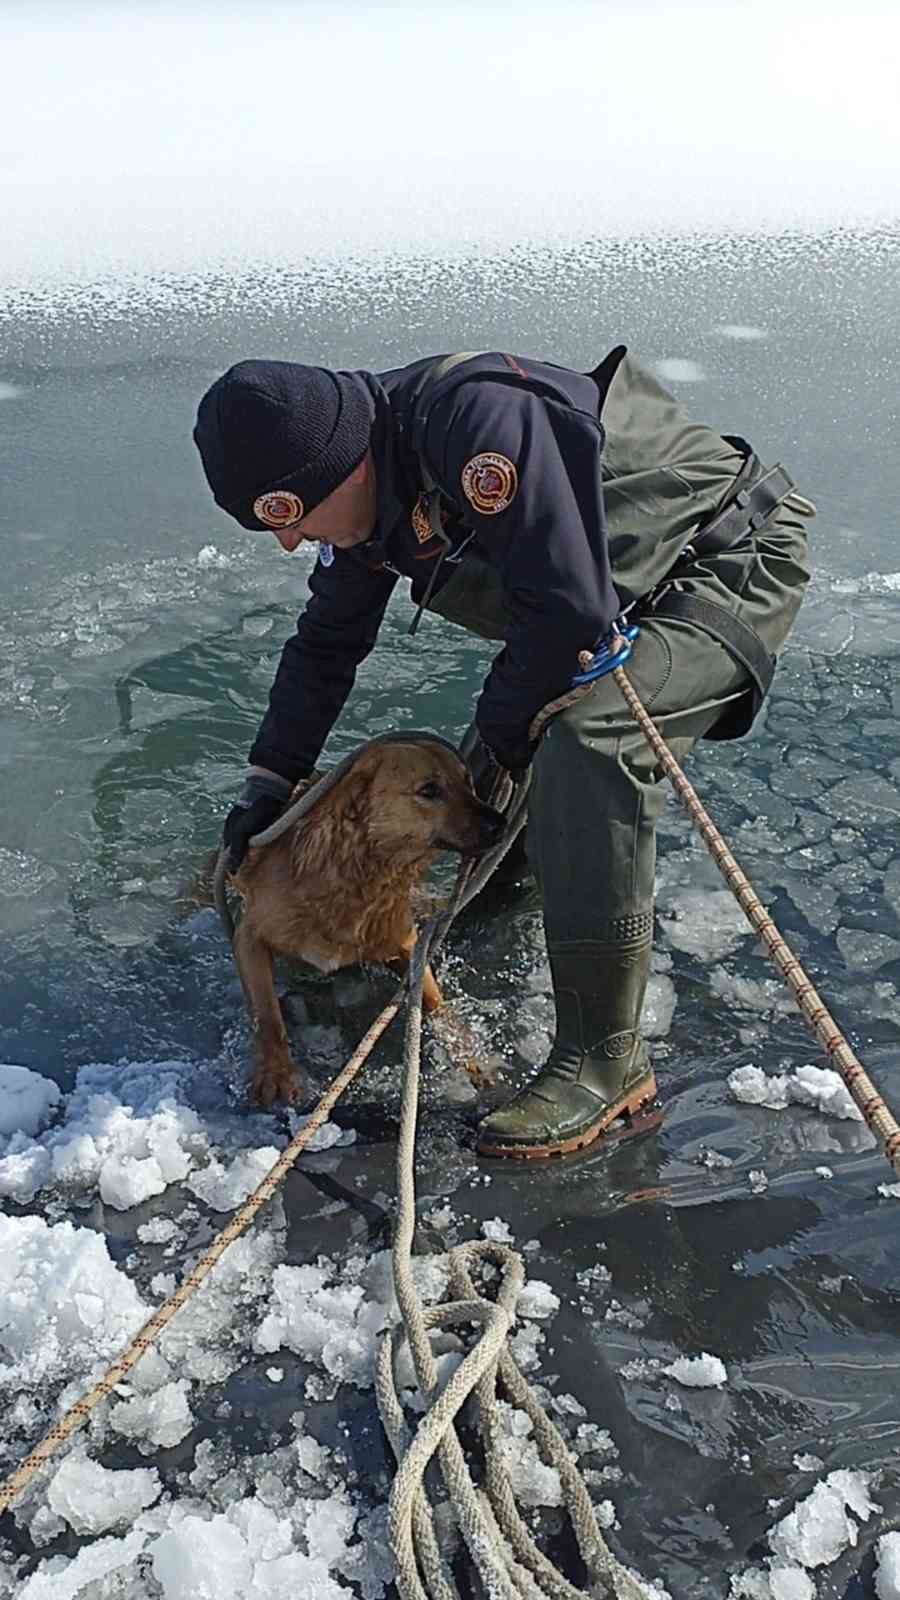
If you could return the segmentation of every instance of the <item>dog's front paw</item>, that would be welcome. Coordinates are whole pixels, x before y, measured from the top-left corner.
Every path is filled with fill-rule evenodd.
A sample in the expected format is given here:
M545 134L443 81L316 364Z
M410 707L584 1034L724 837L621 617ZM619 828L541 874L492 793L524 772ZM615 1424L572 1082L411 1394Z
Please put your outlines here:
M253 1098L257 1104L267 1108L277 1101L293 1103L305 1093L308 1086L289 1059L283 1060L271 1060L259 1063L254 1074L252 1089Z

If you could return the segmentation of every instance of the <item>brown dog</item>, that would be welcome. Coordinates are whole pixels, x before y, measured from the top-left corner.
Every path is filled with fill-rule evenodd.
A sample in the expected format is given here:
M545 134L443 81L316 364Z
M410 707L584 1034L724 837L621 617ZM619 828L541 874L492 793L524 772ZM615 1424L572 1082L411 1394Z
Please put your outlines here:
M416 938L411 897L437 852L447 849L478 856L499 840L504 818L475 795L466 765L448 745L425 738L415 742L384 742L367 746L328 793L271 845L251 850L231 881L244 900L244 913L234 937L234 956L257 1032L257 1057L253 1086L254 1098L268 1107L277 1097L293 1101L305 1087L291 1058L285 1027L273 985L272 964L275 954L298 958L326 972L360 961L408 963ZM424 1008L434 1012L442 1003L441 991L428 967L423 992Z

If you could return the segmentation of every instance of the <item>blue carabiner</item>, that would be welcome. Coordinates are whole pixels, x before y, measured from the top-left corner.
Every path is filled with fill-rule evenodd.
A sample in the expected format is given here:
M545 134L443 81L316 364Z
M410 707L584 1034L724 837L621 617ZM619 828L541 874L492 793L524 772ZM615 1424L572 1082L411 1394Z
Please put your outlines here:
M640 632L638 624L625 624L614 622L609 633L596 651L589 666L572 677L572 687L580 686L593 682L626 662L632 653L633 644ZM614 652L610 646L614 634L624 641Z

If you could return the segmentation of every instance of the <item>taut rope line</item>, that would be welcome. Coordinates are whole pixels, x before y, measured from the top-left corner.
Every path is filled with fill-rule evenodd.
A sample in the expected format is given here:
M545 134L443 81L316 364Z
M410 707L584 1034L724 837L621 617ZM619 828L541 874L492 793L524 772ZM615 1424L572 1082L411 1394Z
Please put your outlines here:
M799 962L756 894L640 700L622 667L615 667L612 674L633 715L702 838L725 881L796 1000L802 1014L841 1075L866 1123L882 1141L883 1154L900 1177L900 1127Z

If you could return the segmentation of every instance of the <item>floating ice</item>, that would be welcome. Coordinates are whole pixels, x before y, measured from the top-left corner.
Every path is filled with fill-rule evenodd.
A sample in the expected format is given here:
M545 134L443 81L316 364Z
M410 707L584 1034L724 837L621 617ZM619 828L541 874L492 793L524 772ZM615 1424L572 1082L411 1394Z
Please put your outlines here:
M727 1383L728 1376L726 1367L720 1358L704 1352L694 1358L680 1357L672 1364L662 1369L664 1375L671 1377L683 1386L694 1388L721 1387Z
M544 1281L533 1280L526 1283L517 1300L516 1311L517 1315L526 1319L544 1320L554 1316L560 1305L560 1299Z
M734 897L726 890L712 890L679 888L667 893L659 907L659 922L669 943L676 948L701 960L709 962L718 961L736 949L743 938L751 936L752 931Z
M498 1401L498 1428L500 1452L513 1493L522 1506L559 1506L562 1502L562 1490L558 1470L543 1462L533 1435L533 1422L527 1414L502 1401Z
M900 1532L890 1532L880 1538L876 1546L876 1567L874 1579L875 1592L879 1600L900 1600Z
M158 1500L162 1487L157 1469L110 1470L87 1458L83 1447L74 1449L64 1460L47 1486L47 1500L53 1512L64 1519L76 1533L89 1534L104 1533L116 1527L130 1525L141 1511Z
M17 1600L74 1600L89 1591L89 1585L98 1584L109 1574L132 1565L144 1549L148 1540L148 1533L135 1530L123 1538L108 1537L84 1547L72 1561L60 1557L43 1563L19 1589ZM113 1592L105 1586L100 1592L107 1594Z
M794 1564L774 1560L769 1562L766 1570L749 1569L731 1578L730 1591L731 1600L815 1600L816 1588L805 1569Z
M483 1236L486 1240L510 1245L513 1241L513 1235L508 1223L498 1217L494 1219L483 1221L481 1230Z
M8 1218L0 1215L0 1304L4 1305L0 1329L0 1388L7 1386L14 1391L87 1374L97 1363L110 1360L128 1341L150 1313L129 1279L112 1264L104 1239L91 1229L76 1228L68 1221L51 1226L38 1217Z
M376 1337L390 1322L393 1297L389 1284L382 1286L383 1300L367 1291L362 1282L341 1280L337 1267L322 1257L316 1265L280 1266L275 1271L269 1309L254 1336L254 1349L269 1355L284 1347L318 1364L341 1380L363 1387L372 1382Z
M152 1219L146 1223L139 1226L136 1231L136 1237L142 1244L165 1244L172 1240L179 1232L177 1224L171 1218L160 1217Z
M806 1064L791 1074L768 1075L760 1068L750 1064L730 1072L727 1082L732 1096L740 1103L763 1106L773 1110L783 1110L791 1103L812 1107L825 1113L846 1120L863 1121L862 1117L838 1073Z
M0 1195L27 1204L42 1187L55 1182L81 1191L97 1186L104 1203L123 1210L161 1193L171 1184L183 1180L194 1164L195 1154L206 1149L206 1137L196 1113L181 1102L182 1081L191 1068L177 1061L152 1064L87 1065L79 1070L75 1089L66 1102L63 1125L33 1140L14 1134L0 1163Z
M900 1198L900 1183L888 1184L884 1183L877 1186L877 1193L884 1197L889 1197Z
M281 1152L275 1147L269 1146L243 1151L236 1155L227 1168L213 1157L207 1166L190 1176L186 1187L213 1210L223 1212L236 1208L252 1193L279 1158Z
M17 1132L32 1136L45 1126L61 1097L59 1087L50 1080L31 1070L20 1066L0 1064L0 1137L12 1135Z
M758 1012L766 1016L778 1016L797 1011L796 1003L781 981L774 979L757 980L733 975L721 966L716 966L710 974L710 989L715 996L742 1009Z
M803 1500L769 1532L768 1539L773 1553L787 1561L813 1568L830 1564L848 1547L857 1545L858 1525L854 1518L866 1523L873 1511L881 1509L869 1497L869 1476L863 1472L840 1470L831 1473Z
M121 1402L112 1408L109 1420L113 1430L126 1438L134 1440L145 1455L158 1448L171 1448L187 1436L195 1423L189 1403L190 1384L182 1379L162 1385L152 1394Z
M686 358L671 357L658 360L655 364L655 371L664 381L689 383L705 381L706 374L697 362Z

